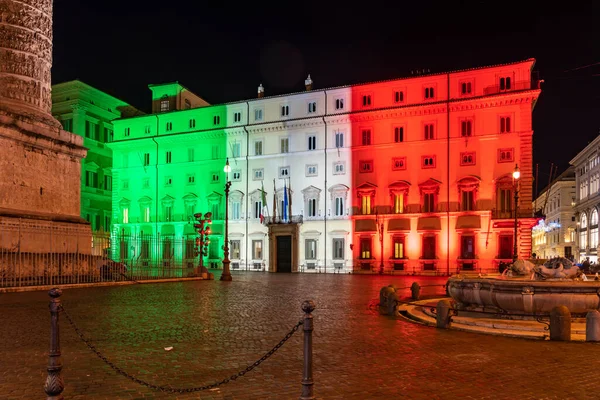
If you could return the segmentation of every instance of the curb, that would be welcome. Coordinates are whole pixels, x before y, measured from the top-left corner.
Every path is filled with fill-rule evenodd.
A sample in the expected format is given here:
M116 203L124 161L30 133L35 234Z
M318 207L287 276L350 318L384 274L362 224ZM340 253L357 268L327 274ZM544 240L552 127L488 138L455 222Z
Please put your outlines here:
M86 288L95 287L122 286L126 285L143 284L160 283L181 282L205 280L201 277L192 277L190 278L171 278L147 280L112 282L83 283L79 284L64 284L52 285L30 286L0 288L0 293L10 293L36 291L46 291L53 288L68 289Z

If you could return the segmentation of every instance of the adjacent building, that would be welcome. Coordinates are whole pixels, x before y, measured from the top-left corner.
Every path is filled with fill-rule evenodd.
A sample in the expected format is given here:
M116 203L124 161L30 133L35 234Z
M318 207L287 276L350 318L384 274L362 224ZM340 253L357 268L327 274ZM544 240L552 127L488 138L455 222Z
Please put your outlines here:
M139 114L140 112L124 102L78 80L52 85L52 114L61 123L64 130L75 134L83 138L83 144L88 150L86 157L81 162L81 217L89 222L93 231L101 231L110 232L112 209L112 152L106 144L113 140L113 127L111 121L117 118Z
M532 237L533 243L532 252L539 258L546 259L556 257L563 257L570 258L576 255L576 219L574 209L576 202L576 192L575 169L572 165L554 180L542 191L533 204L533 208L540 218L532 230Z
M590 262L598 262L598 246L599 242L598 223L598 212L600 204L600 136L598 136L569 162L574 167L576 176L576 196L574 209L577 222L577 250L575 255L579 261L584 260L588 258Z
M113 163L113 234L118 245L112 257L161 268L179 265L190 269L195 264L193 214L211 212L213 221L207 261L218 267L223 257L225 211L224 186L227 178L232 182L228 206L231 269L303 272L384 272L446 274L461 270L496 271L499 262L512 260L514 239L518 239L518 258L531 256L532 201L532 112L540 92L539 81L531 77L535 59L520 62L319 90L315 90L309 75L303 92L268 97L260 84L257 98L213 106L178 83L151 85L153 114L114 120ZM227 177L222 170L228 159L232 170ZM515 168L521 172L518 181L512 178Z

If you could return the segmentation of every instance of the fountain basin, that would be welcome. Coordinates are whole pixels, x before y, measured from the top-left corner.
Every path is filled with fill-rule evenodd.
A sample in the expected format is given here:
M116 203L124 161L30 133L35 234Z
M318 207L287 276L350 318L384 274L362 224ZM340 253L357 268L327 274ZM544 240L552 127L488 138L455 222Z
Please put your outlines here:
M598 310L600 306L600 281L549 280L541 281L522 278L494 277L472 277L461 275L456 275L448 278L448 294L458 303L458 307L466 309L473 308L494 308L511 313L548 314L556 306L566 306L572 314L584 314L591 310Z

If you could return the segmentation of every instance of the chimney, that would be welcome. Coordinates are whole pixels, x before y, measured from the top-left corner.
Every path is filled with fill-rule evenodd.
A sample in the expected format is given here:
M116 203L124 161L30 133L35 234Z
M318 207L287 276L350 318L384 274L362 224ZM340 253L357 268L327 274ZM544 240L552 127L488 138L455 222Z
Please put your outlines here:
M308 91L312 90L312 86L313 82L309 74L306 80L305 81L305 87L307 91Z
M264 96L264 88L261 83L258 88L258 98L263 98Z

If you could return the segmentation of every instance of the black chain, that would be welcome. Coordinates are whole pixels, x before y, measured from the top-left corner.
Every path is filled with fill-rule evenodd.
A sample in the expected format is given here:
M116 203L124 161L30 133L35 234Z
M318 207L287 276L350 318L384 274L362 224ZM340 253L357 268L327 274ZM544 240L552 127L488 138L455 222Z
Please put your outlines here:
M131 375L119 367L109 360L91 343L90 339L86 339L81 331L74 322L62 305L59 307L79 337L86 345L97 356L116 372L134 382L152 389L168 393L179 393L179 394L196 392L215 388L227 383L234 381L251 371L275 353L286 341L290 339L303 323L302 319L290 330L280 342L258 360L241 371L233 375L218 382L198 387L186 388L175 388L168 386L159 386L142 380Z

